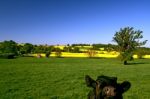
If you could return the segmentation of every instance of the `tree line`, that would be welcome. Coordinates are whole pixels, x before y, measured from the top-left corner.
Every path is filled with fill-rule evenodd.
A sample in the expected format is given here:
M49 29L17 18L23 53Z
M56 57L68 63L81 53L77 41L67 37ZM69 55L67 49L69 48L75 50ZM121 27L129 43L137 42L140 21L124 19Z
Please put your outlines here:
M18 55L22 56L26 54L39 53L45 53L47 57L52 53L50 52L56 52L56 55L60 56L61 54L61 52L65 52L80 53L85 53L85 51L91 55L95 55L92 53L95 53L95 50L100 50L100 48L104 48L105 51L116 51L120 53L119 58L125 63L123 64L127 64L127 60L128 61L133 59L133 54L137 54L139 58L142 58L143 55L150 54L150 48L142 47L142 46L146 44L147 40L141 41L141 40L143 37L142 33L144 32L139 30L134 30L134 28L132 27L126 27L124 28L120 28L120 30L115 33L112 39L116 44L117 45L111 44L91 44L93 45L87 44L71 44L73 45L68 44L62 49L61 49L58 47L47 45L34 45L30 43L20 44L19 44L14 41L13 40L0 42L0 57L5 57L6 55L9 59L10 58L14 56L18 56ZM80 50L82 49L88 49L86 50ZM86 46L90 46L91 47L86 47Z
M34 45L30 43L19 44L12 40L6 41L8 40L1 42L0 43L0 53L1 55L4 54L8 55L9 54L11 55L12 54L16 56L22 56L27 54L44 53L48 55L46 56L50 55L51 52L62 52L79 53L85 53L85 51L80 51L80 48L84 48L87 49L86 53L88 50L89 54L91 54L96 53L93 51L98 51L101 49L99 48L104 48L104 50L109 52L112 51L119 51L118 45L108 44L91 44L93 45L89 44L74 44L70 45L68 44L62 49L55 47L52 45ZM141 59L143 54L144 55L150 54L150 48L144 47L139 47L138 49L134 51L134 54L137 54ZM90 48L86 48L86 46L93 46ZM92 54L91 57L93 56ZM92 52L89 52L90 51Z
M85 47L88 46L92 46L91 50L92 49L95 50L99 50L99 48L109 49L108 48L115 50L113 49L117 46L116 45L106 44L92 44L94 45L86 44L76 44L68 45L70 44L66 45L63 49L61 49L58 47L56 47L52 45L46 45L48 44L42 45L34 45L30 43L28 43L20 44L12 40L7 41L7 40L0 42L0 54L7 53L12 53L16 55L30 54L37 53L42 53L53 52L57 52L59 50L62 52L80 53L82 53L85 51L80 51L80 48L88 49L90 49Z

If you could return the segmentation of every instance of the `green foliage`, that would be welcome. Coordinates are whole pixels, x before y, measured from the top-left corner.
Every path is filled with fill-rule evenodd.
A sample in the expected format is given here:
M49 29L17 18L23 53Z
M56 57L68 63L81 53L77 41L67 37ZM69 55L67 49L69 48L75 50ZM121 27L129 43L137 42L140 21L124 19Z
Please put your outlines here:
M55 48L53 46L43 45L37 45L39 46L35 45L33 49L33 53L43 53L50 52Z
M117 51L118 50L116 45L111 44L107 44L107 47L104 49L109 52L113 51Z
M117 57L122 61L128 61L126 60L130 61L133 60L133 54L130 52L121 52L119 56Z
M0 43L0 52L3 53L12 53L16 55L18 54L18 51L17 47L18 49L17 44L15 41L11 40L9 41L4 41Z
M0 59L0 98L3 99L87 99L87 95L88 93L91 89L86 86L84 79L85 75L89 75L93 78L96 79L98 75L114 76L118 77L118 83L120 83L125 80L127 80L131 82L131 89L124 94L124 99L150 99L150 93L149 95L150 89L150 80L149 78L150 74L149 69L150 71L150 63L149 59L145 59L135 60L134 61L131 65L126 67L122 65L120 65L120 61L119 61L115 59L100 59L78 58L28 58L24 57L22 58L18 58L14 60Z
M45 54L46 57L48 58L50 56L51 52L49 51L48 50Z
M107 48L107 44L92 44L94 50L99 50L101 48Z
M65 52L72 52L73 48L70 46L65 46L63 50Z
M75 47L74 45L74 47L68 46L66 47L64 47L63 51L66 52L76 53L80 53L80 51L79 47Z
M62 54L61 49L59 48L54 49L56 50L55 55L56 57L60 58Z
M78 46L90 46L90 44L72 44L71 46L73 47Z
M15 54L13 53L1 53L0 56L0 58L9 59L14 59L15 58Z
M33 49L33 45L29 43L25 43L21 48L20 51L25 54L27 54L31 53Z
M97 54L95 50L91 49L90 48L87 52L87 54L89 58L93 58L96 57L96 53Z
M92 44L94 50L99 50L100 48L104 48L104 50L109 51L107 52L112 51L116 50L117 52L117 45L109 44Z
M73 47L73 51L71 52L76 53L80 53L80 51L79 47Z
M42 45L38 45L40 46L35 46L34 49L34 53L44 53L45 51L45 47Z
M134 54L138 55L138 58L141 59L142 59L144 55L150 55L150 48L141 47L137 48L134 52Z
M124 27L126 28L121 28L119 32L116 32L113 38L113 41L117 43L119 48L120 54L122 60L128 62L126 61L131 60L133 53L136 48L140 46L145 45L145 44L147 41L148 40L142 41L139 40L143 38L142 34L143 32L139 30L134 30L133 27Z

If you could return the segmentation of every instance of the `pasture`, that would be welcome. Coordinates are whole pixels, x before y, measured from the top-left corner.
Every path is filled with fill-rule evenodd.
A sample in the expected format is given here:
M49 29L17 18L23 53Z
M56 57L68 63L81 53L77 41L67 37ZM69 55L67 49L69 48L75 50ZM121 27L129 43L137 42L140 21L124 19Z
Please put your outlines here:
M119 60L115 59L102 59L76 58L32 58L22 57L24 58L8 59L0 59L0 99L86 99L87 97L87 93L89 92L90 88L86 87L84 79L85 75L90 75L91 77L96 79L97 76L103 74L109 76L114 76L118 77L118 82L122 82L122 81L126 80L130 81L132 85L130 89L124 95L124 99L150 99L150 60L148 59L137 59L131 62L130 61L130 65L124 66Z

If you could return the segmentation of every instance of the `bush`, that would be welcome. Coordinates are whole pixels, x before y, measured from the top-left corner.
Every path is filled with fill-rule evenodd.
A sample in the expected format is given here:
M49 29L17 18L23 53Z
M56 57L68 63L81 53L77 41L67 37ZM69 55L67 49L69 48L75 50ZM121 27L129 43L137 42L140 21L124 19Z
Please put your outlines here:
M97 52L95 50L91 49L90 48L87 52L88 57L91 58L96 57Z
M50 56L51 52L49 51L48 50L45 54L46 57L48 58Z
M60 58L62 54L61 49L60 48L56 48L55 56L58 58Z
M0 58L5 59L14 59L15 58L15 54L13 53L2 53L1 55L0 53Z

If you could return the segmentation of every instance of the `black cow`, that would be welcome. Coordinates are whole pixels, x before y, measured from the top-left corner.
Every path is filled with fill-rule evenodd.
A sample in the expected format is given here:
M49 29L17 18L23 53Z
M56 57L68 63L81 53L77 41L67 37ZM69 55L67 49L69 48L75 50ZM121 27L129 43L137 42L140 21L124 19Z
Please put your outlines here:
M121 83L117 83L117 77L111 77L105 76L101 75L103 76L99 76L98 75L97 80L93 80L90 76L86 75L85 78L86 84L88 87L92 87L94 89L90 91L88 95L88 99L123 99L123 98L122 94L128 90L131 86L130 82L126 81L125 81Z

